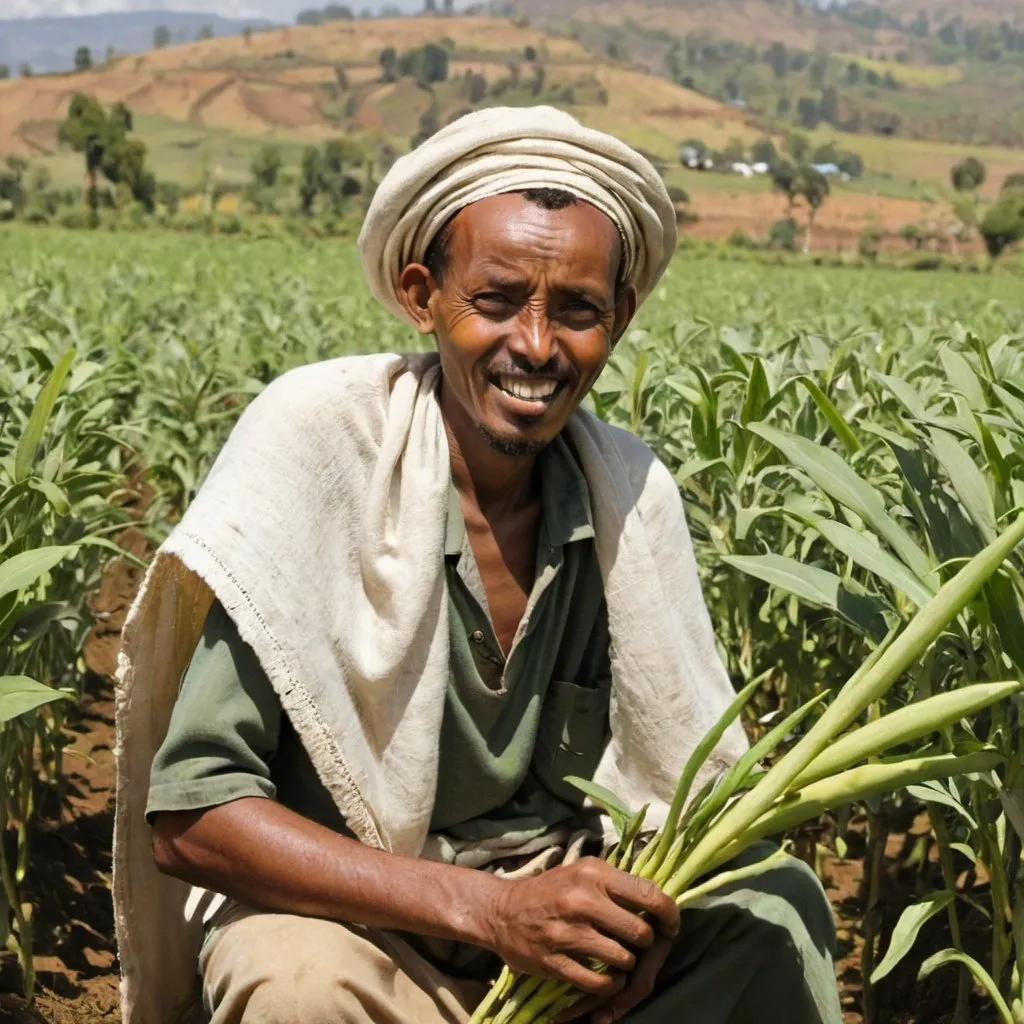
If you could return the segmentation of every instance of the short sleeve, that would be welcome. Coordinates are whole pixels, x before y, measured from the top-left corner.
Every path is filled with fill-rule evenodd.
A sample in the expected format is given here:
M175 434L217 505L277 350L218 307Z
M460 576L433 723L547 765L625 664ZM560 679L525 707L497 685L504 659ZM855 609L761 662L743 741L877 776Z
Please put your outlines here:
M278 746L282 722L282 706L254 652L241 638L234 623L220 603L215 601L208 615L200 642L182 681L167 734L153 761L147 807L147 818L160 811L187 811L211 807L249 796L275 798L276 792L269 766Z

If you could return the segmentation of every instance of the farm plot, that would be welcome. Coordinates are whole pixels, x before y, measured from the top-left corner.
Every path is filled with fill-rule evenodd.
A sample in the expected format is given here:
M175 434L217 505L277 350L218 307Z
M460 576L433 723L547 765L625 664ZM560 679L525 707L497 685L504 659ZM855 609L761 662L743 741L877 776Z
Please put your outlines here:
M425 343L374 306L363 287L354 251L343 244L18 232L0 234L0 737L7 832L1 863L8 950L0 985L32 991L50 1021L112 1020L114 962L105 889L109 838L109 652L140 564L180 515L241 409L267 382L293 365L348 353L422 347ZM846 679L877 657L968 560L1010 528L1024 502L1024 312L1018 280L1003 277L762 266L687 258L681 255L619 348L592 396L598 413L647 439L673 472L686 502L707 598L729 674L753 695L742 715L752 738L772 733L777 719L835 694ZM982 756L984 768L943 781L905 779L862 801L840 803L790 834L797 850L826 874L841 912L843 988L850 1021L1024 1020L1018 932L1022 903L1019 696L964 717L971 685L1024 679L1024 564L1018 551L856 718L868 723L929 697L953 708L923 740L898 732L886 749L898 761ZM806 733L820 718L813 708L796 731Z

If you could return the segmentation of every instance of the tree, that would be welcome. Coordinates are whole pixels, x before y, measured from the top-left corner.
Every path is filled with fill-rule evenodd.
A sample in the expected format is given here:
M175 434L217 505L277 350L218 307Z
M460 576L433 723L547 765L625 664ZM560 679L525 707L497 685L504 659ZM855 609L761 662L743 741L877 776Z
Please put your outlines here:
M242 33L244 41L246 47L251 47L253 29L247 24L244 28Z
M214 31L212 25L206 24L199 29L196 37L199 41L211 39L214 37Z
M923 247L926 237L919 226L914 223L907 223L901 229L900 233L902 238L911 246L918 251Z
M535 62L537 59L537 50L532 46L527 45L524 49L523 54L525 60L529 62Z
M1024 193L1011 192L991 206L982 221L979 229L989 254L993 260L999 257L1004 250L1024 239Z
M382 74L382 78L384 82L394 82L397 77L397 73L398 57L395 48L390 46L381 50L378 56L378 63L381 68Z
M810 146L810 142L807 136L797 132L790 132L785 136L783 147L787 154L796 162L802 162L806 159Z
M771 67L776 78L781 79L785 77L787 73L789 65L788 51L784 42L776 41L769 46L765 53L765 60Z
M862 157L857 153L850 151L840 151L837 155L836 163L842 173L846 174L852 179L856 179L862 177L864 170L864 162Z
M4 63L0 63L0 80L4 80L10 78L11 72L10 66Z
M75 50L73 60L76 72L83 72L91 69L93 65L93 61L90 48L84 45L79 47Z
M778 161L779 157L776 148L772 139L766 136L759 139L751 146L751 158L753 162L766 164L770 167L775 165Z
M82 199L94 206L97 192L97 177L100 172L114 186L123 186L129 196L152 211L155 197L156 185L154 175L146 169L146 147L140 140L129 137L134 127L131 111L122 103L113 104L108 114L94 98L78 92L72 97L67 116L58 131L58 139L85 157L85 181Z
M454 0L443 0L443 12L445 16L451 16L455 14L454 4Z
M830 190L828 179L822 174L811 167L805 166L798 169L795 188L798 195L804 198L808 205L808 218L805 239L804 252L811 252L813 224L818 211L828 197Z
M703 140L696 138L690 138L685 140L680 144L679 153L680 162L685 166L696 168L701 168L708 155L708 147Z
M833 142L828 142L815 147L812 153L811 159L811 163L816 164L834 164L838 165L839 155Z
M159 25L154 28L153 35L153 48L162 48L167 46L171 40L171 33L169 28L165 25Z
M280 148L273 144L267 144L262 147L253 158L250 164L250 170L254 184L261 188L273 188L276 184L283 161Z
M436 0L425 0L423 13L430 15L434 15L438 14Z
M818 125L822 119L821 110L819 102L812 97L805 96L799 98L797 106L797 113L802 127L808 130L814 130Z
M316 199L323 187L323 165L320 150L314 145L308 145L304 148L300 164L299 192L300 206L303 213L307 215L312 214Z
M722 158L727 164L731 164L743 162L746 157L746 151L742 141L736 137L732 137L728 142L722 153Z
M796 168L787 161L780 161L771 168L771 177L773 190L785 196L787 201L787 217L792 218L793 207L798 194L798 182Z
M836 125L839 121L839 94L837 88L832 85L827 85L822 91L820 103L820 114L821 120L829 124Z
M959 192L976 192L984 182L986 177L986 170L984 164L975 157L969 156L954 166L951 172L951 178L954 189Z
M1014 193L1024 191L1024 172L1018 172L1007 175L1003 182L1000 195L1005 196L1012 192Z
M23 62L19 67L19 75L23 78L28 78L32 77L34 73L31 65L27 62Z

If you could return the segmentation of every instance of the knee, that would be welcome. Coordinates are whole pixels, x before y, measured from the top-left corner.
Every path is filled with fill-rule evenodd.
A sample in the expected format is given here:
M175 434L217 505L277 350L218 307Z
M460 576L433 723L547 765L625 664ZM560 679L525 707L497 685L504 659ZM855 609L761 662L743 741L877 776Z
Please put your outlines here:
M764 923L780 925L796 940L802 931L820 953L834 956L836 945L836 930L832 909L823 887L813 870L798 858L786 857L781 864L764 876L764 892L774 904Z
M241 1024L362 1024L366 1017L360 1010L360 1002L344 982L320 965L308 961L300 964L289 964L285 970L269 972L253 986L239 1020Z

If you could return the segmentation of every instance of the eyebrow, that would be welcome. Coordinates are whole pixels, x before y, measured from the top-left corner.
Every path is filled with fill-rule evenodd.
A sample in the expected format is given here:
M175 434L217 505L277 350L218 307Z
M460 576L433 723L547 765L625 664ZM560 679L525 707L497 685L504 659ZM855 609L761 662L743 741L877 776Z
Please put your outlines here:
M582 299L598 307L605 305L606 301L611 301L612 296L588 286L563 286L555 289L570 298ZM486 280L479 290L491 289L509 291L515 291L523 286L525 280L504 276L493 271L487 271Z

